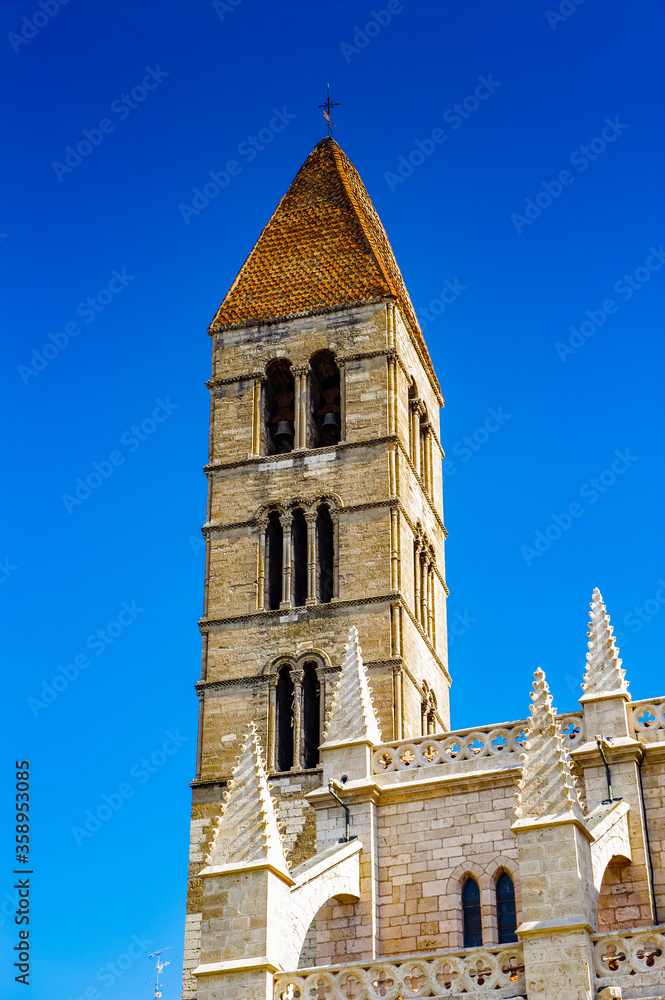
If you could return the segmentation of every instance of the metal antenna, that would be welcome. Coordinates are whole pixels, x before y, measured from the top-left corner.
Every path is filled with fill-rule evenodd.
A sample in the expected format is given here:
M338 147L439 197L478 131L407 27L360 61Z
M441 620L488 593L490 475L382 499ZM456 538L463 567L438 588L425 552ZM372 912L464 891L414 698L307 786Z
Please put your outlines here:
M328 82L327 87L327 99L325 103L318 106L322 111L323 115L327 122L328 130L328 136L332 138L332 129L333 127L337 129L338 127L332 120L331 114L334 107L340 106L338 102L332 102L330 96L330 86Z
M156 957L156 980L154 984L148 984L150 985L154 985L154 996L155 1000L159 1000L162 996L162 992L160 990L160 985L159 981L162 970L170 963L165 961L160 961L160 955L167 950L171 950L170 945L151 954L147 957Z

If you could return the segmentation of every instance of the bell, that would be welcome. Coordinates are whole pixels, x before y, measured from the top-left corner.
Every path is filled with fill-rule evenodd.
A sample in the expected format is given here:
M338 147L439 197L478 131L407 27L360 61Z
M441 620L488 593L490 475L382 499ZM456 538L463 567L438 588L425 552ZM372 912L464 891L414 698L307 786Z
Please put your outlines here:
M322 429L340 430L340 423L337 414L332 411L328 411L324 416L322 424Z
M293 441L294 433L289 420L280 420L277 425L277 427L273 437L276 444L287 445Z

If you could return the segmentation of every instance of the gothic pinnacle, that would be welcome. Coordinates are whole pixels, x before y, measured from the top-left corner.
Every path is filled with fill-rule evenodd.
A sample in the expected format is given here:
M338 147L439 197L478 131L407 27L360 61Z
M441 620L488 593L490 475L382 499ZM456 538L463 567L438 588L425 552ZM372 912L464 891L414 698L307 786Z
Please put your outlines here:
M539 668L534 675L533 690L531 694L531 715L526 732L525 752L521 755L522 765L522 776L518 782L517 803L515 810L518 819L536 819L566 815L572 815L581 820L582 813L570 766L570 760L563 746L560 729L544 672Z
M206 857L206 864L211 866L235 864L245 864L251 861L265 861L286 874L288 870L275 800L271 796L256 725L252 721L224 796L222 814L218 817L209 853Z
M381 743L382 739L363 662L357 628L351 627L341 672L326 725L324 736L324 743L342 743L365 740L375 744Z
M613 633L613 629L599 590L595 587L592 597L588 636L587 666L582 686L584 693L581 700L611 695L622 695L628 700L627 684Z

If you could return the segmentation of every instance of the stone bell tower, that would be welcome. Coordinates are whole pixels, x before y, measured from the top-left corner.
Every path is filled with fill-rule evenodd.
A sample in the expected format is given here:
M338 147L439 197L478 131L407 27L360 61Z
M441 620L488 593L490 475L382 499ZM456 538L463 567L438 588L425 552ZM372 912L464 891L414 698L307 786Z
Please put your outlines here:
M386 234L357 172L333 138L325 138L311 152L247 258L209 327L213 347L210 421L204 610L200 625L203 639L197 771L193 787L192 828L183 997L196 995L191 970L199 963L202 883L198 876L212 837L212 826L244 734L255 719L292 859L297 863L314 853L314 812L303 796L322 782L318 748L350 627L358 629L383 741L449 729L449 719L442 475L438 412L444 400L415 314Z

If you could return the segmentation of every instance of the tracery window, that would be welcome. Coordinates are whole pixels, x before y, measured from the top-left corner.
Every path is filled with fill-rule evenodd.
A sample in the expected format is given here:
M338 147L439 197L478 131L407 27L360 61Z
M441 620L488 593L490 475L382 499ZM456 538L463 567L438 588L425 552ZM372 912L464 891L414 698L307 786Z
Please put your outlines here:
M463 941L463 947L468 948L482 946L482 919L480 901L480 891L478 883L472 876L468 876L462 886Z
M292 676L288 665L283 665L279 671L276 688L275 737L275 766L277 771L288 771L293 767L294 755L294 740L293 736L294 718L294 685Z
M509 874L503 871L496 881L496 897L498 932L498 943L511 943L517 941L516 928L517 924L516 919L515 891L513 881Z

